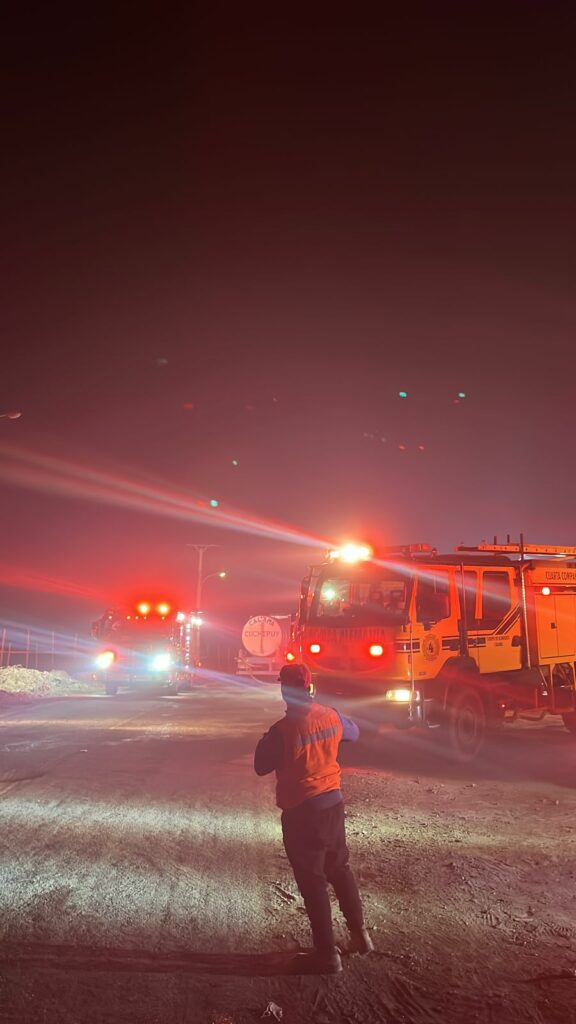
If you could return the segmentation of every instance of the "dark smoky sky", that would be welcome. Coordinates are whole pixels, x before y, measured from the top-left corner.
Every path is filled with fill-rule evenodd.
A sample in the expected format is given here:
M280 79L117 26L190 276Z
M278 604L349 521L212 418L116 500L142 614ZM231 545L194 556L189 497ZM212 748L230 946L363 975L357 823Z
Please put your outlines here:
M207 583L206 605L232 624L249 614L292 610L304 568L321 550L197 520L195 501L218 497L221 511L332 540L360 535L376 544L425 540L442 547L522 531L535 542L576 543L574 451L575 15L573 4L517 2L385 6L377 23L354 7L339 22L333 10L254 9L213 3L208 14L182 14L125 4L109 18L100 10L22 12L6 35L3 89L3 267L1 411L20 410L20 420L0 419L1 613L6 619L67 622L79 629L103 604L150 585L191 604L197 563L190 542L220 544L206 555L206 571L229 568L229 581ZM109 497L137 479L155 495L191 501L187 517ZM103 475L96 493L85 484L91 472ZM61 488L62 465L75 486Z

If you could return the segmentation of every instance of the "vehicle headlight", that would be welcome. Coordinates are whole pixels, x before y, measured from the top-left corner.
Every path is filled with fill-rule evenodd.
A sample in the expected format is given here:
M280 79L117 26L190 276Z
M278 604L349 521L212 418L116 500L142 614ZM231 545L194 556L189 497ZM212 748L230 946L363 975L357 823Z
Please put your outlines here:
M161 653L154 656L152 660L151 665L152 669L156 671L160 671L165 670L169 668L171 663L171 657L169 653Z
M419 693L407 688L399 688L395 689L391 689L386 691L385 697L387 701L399 703L410 703L412 699L417 700L419 699Z
M101 652L96 656L95 661L97 667L103 670L110 668L114 661L116 656L114 651L108 650Z

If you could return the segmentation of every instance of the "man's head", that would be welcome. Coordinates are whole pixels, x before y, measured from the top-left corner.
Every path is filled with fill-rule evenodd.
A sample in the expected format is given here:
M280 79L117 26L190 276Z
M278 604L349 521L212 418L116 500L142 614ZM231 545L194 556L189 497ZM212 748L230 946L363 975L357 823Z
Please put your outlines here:
M299 704L310 701L314 698L315 690L310 671L306 665L299 663L291 663L283 666L280 671L279 678L281 685L282 696L286 703Z

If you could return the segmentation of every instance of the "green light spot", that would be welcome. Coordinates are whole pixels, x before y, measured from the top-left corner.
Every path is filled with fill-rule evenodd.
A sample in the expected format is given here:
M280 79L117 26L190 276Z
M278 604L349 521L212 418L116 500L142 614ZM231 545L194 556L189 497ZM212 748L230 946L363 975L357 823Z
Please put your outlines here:
M211 499L209 503L211 507L215 508L219 506L219 501L215 499Z
M399 397L404 399L407 398L407 393L404 391L400 391L399 393Z

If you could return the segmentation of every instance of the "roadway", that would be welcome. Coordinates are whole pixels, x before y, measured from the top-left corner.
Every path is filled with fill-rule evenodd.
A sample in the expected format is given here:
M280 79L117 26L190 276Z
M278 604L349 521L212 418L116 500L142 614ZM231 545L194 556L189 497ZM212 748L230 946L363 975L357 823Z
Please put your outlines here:
M333 979L287 977L290 952L309 945L308 923L282 849L272 779L258 779L251 768L255 741L284 710L275 684L217 677L188 694L166 698L123 693L114 699L98 695L38 703L0 714L0 1021L4 1024L90 1024L98 1022L244 1024L260 1018L270 1002L283 1008L285 1021L354 1024L369 1022L550 1021L573 1005L576 931L574 742L556 721L499 738L477 765L464 767L438 759L420 739L374 732L364 720L362 742L342 749L350 847L378 953L368 958L346 958L343 975ZM335 909L337 938L344 945L346 933Z

